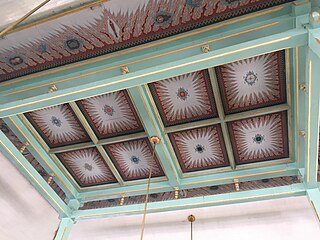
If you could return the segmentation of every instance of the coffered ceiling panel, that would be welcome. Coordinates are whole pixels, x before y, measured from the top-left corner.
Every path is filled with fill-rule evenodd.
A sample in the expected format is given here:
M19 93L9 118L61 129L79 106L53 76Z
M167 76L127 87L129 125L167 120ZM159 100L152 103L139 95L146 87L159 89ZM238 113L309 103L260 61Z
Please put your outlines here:
M79 101L78 104L99 139L127 134L130 133L134 133L143 131L143 127L130 99L127 92L125 90L111 93Z
M169 134L169 136L175 151L181 167L184 172L188 172L226 166L229 164L228 159L223 138L220 125L214 125L212 126L204 127L195 129L177 132Z
M115 177L111 172L105 161L100 154L96 148L89 148L61 153L56 154L56 155L71 174L76 180L81 187L105 184L110 183L115 183L116 181Z
M177 0L124 0L122 1L107 1L99 5L76 12L70 13L56 19L50 20L10 34L0 41L0 82L13 78L96 56L134 46L218 22L292 1L294 0ZM116 5L115 2L122 2Z
M286 79L285 56L285 51L275 52L226 64L215 68L217 78L221 93L223 106L226 114L239 112L280 104L286 102Z
M68 104L65 104L57 106L51 107L27 113L25 115L31 123L36 130L41 136L50 148L64 146L72 144L88 142L90 139L88 135L71 108Z
M129 180L133 180L145 178L148 178L151 167L152 171L152 177L164 176L164 173L159 163L157 156L152 157L152 147L150 143L148 138L143 138L134 140L117 143L104 146L108 154L118 170L121 176L125 181Z
M217 116L217 112L213 96L212 88L207 70L202 70L204 71L195 72L171 78L150 84L149 85L151 92L165 126L168 126L205 119L212 118Z
M289 157L288 142L287 112L279 112L277 113L269 114L257 117L253 117L241 120L238 120L228 123L229 129L231 136L231 142L233 147L236 163L241 164L285 158Z

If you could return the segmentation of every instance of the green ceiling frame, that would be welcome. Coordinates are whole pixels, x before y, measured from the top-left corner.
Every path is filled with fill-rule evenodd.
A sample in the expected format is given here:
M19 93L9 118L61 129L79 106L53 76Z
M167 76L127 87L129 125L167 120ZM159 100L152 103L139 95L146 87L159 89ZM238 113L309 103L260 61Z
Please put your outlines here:
M143 204L88 210L77 210L83 202L128 196L142 195L146 193L146 180L138 180L133 184L124 182L101 145L121 141L122 136L102 141L97 139L75 102L76 100L128 88L130 95L141 117L146 133L132 134L125 138L134 139L154 135L158 135L162 140L156 151L168 179L155 179L151 184L151 193L172 191L176 187L186 189L232 183L235 178L242 182L284 176L300 175L304 182L287 186L160 202L150 203L148 212L155 212L244 202L285 197L307 195L316 213L320 215L320 194L317 181L320 101L320 20L309 14L311 10L320 12L319 2L300 0L292 3L248 15L136 47L99 57L18 78L8 82L0 83L0 115L22 142L27 141L31 144L27 147L48 173L54 173L54 179L67 196L67 204L63 202L48 184L4 134L0 131L0 146L1 150L60 214L62 220L55 239L66 239L74 220L89 218L108 217L116 215L142 214ZM153 103L147 85L148 83L202 69L208 69L214 90L217 83L211 68L226 63L286 48L290 64L290 70L287 77L290 96L287 104L249 112L253 116L287 110L291 127L290 158L261 163L236 166L229 143L230 139L224 138L227 145L231 167L223 168L221 172L214 170L201 171L197 174L182 173L176 160L167 136L170 132L194 128L192 124L164 128ZM92 142L90 146L96 146L119 182L107 188L105 186L80 188L71 176L57 160L52 157L54 153L66 151L75 148L88 147L88 144L78 145L52 149L48 148L21 113L68 102L89 133ZM222 124L223 135L227 136L226 122L245 117L240 114L235 114L225 117L221 107L219 92L214 92L219 118L197 122L197 126L205 126L215 123ZM129 74L121 75L121 69L124 65L129 68ZM208 44L211 50L207 53L203 53L200 48ZM48 89L55 84L58 91L48 93Z

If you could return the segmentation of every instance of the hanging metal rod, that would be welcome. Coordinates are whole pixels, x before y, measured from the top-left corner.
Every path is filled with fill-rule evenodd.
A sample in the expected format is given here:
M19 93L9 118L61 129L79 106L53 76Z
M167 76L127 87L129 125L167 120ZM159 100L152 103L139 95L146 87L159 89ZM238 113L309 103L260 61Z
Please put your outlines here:
M38 10L50 1L52 0L46 0L40 4L29 12L19 19L7 27L3 30L2 30L0 34L0 38L2 38L6 35L9 34L7 33L13 29L22 22L30 16L35 12Z

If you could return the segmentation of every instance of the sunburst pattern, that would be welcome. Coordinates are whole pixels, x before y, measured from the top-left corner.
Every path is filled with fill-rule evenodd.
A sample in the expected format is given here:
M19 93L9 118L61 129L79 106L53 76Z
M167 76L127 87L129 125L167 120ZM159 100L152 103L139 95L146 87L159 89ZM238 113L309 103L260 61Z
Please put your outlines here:
M150 168L151 166L152 170L152 177L156 177L164 175L163 171L155 155L152 159L152 148L147 138L140 139L107 145L105 147L106 150L119 171L119 172L124 180L132 180L136 179L147 178L149 174Z
M222 139L222 135L221 130L219 125L210 126L201 128L184 131L173 133L169 135L183 171L186 172L198 170L202 170L212 168L226 166L228 165L228 160L224 143Z
M77 180L78 184L82 187L104 184L109 183L115 183L116 180L96 148L90 148L86 149L78 150L62 153L57 154L57 156L60 160L70 172L75 179Z
M284 103L286 102L286 84L284 56L285 55L284 51L271 53L227 64L216 68L216 72L221 92L224 107L226 114L244 111L252 109Z
M287 128L287 121L286 112L282 112L240 120L228 123L232 141L235 157L238 164L277 159L289 157L288 149Z
M54 67L89 58L156 40L201 27L223 21L227 19L281 4L295 0L173 0L123 0L118 2L112 1L104 1L97 6L93 6L44 22L9 34L0 41L0 82L9 79Z
M214 101L210 82L207 71L203 70L198 72L191 73L171 78L150 84L149 86L165 126L168 126L193 121L210 118L217 116L217 113Z
M82 126L72 110L68 104L64 104L39 110L25 114L28 119L50 147L56 147L85 142L91 140Z
M133 106L126 91L120 91L111 93L79 101L78 104L89 121L91 126L100 139L103 138L122 135L124 134L138 132L143 131L143 127Z

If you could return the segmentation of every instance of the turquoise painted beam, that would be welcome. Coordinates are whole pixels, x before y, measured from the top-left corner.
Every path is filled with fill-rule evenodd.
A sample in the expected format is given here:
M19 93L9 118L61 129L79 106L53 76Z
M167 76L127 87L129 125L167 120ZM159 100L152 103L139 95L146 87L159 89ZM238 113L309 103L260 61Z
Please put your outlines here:
M105 189L99 190L93 190L79 193L79 199L80 197L82 203L84 202L88 202L98 200L111 199L120 198L123 196L127 197L131 196L142 195L146 194L146 185L145 183L143 184L136 184L114 188ZM168 192L173 190L172 186L170 185L168 181L163 181L161 182L151 182L150 187L150 193Z
M222 130L223 137L225 144L228 156L228 158L231 168L234 169L236 168L236 164L230 139L227 125L225 121L225 116L224 109L222 103L221 95L220 95L218 83L213 68L209 68L208 70L213 92L214 94L215 102L217 107L218 115L221 121L220 125Z
M305 107L306 119L305 125L306 133L304 140L305 140L305 178L305 182L308 188L313 188L317 187L317 180L318 160L319 138L319 129L320 97L320 90L319 92L320 84L320 58L310 49L308 49L307 59L306 78L306 95L307 99Z
M172 187L179 187L180 178L177 164L173 164L175 160L175 156L170 152L168 144L169 144L166 139L162 124L158 118L156 117L156 113L152 106L148 97L147 91L145 87L148 86L143 87L139 86L139 87L129 89L130 95L139 113L145 129L147 133L150 137L153 136L158 136L161 140L159 144L157 145L155 149L162 167L168 179L169 183Z
M216 48L209 46L213 50L207 53L202 53L200 46L195 50L196 52L178 53L173 57L166 56L163 61L152 59L149 65L145 62L139 67L133 66L129 67L130 72L122 76L119 68L115 69L113 73L109 76L106 72L97 72L90 76L84 74L85 81L81 84L74 80L69 88L58 87L58 91L50 93L46 93L47 87L38 92L26 88L24 94L20 93L9 96L4 93L0 99L0 117L3 117L44 107L58 104L118 90L120 89L129 88L170 77L186 73L223 64L229 62L287 48L296 47L306 45L308 36L307 30L303 29L298 30L291 30L241 43L237 44L231 44L223 48ZM83 74L78 71L77 76ZM190 44L195 45L191 41Z
M291 157L293 161L298 163L299 166L298 155L298 151L299 131L298 108L298 102L297 104L298 99L297 94L299 93L298 74L298 58L297 54L298 48L294 48L289 50L289 63L287 63L287 77L288 94L287 98L289 102L290 106L290 111L288 115L288 119L290 119L290 124L288 129L291 129L291 139L292 137L291 146Z
M10 126L14 133L22 140L28 141L30 145L26 148L34 155L41 165L47 170L49 174L52 173L54 174L54 179L65 192L68 198L77 198L78 194L78 191L58 166L54 162L47 151L46 151L30 131L22 120L17 116L12 116L12 117L4 119L6 123L10 124Z
M64 85L65 81L61 81L63 77L68 78L77 76L80 71L83 74L94 70L99 71L104 68L119 65L128 65L132 66L137 60L152 56L154 60L161 56L159 54L166 54L165 58L171 58L172 54L177 53L181 55L185 50L198 50L201 44L207 44L210 42L215 49L224 47L232 42L235 43L232 39L243 42L251 40L256 38L258 34L261 36L283 32L291 29L295 19L290 15L292 10L290 5L285 5L262 11L234 19L228 20L221 23L206 27L168 38L140 46L99 57L69 65L42 72L42 73L33 74L28 77L22 77L14 80L14 84L5 83L0 84L2 92L13 88L17 90L21 87L28 87L46 83L45 93L51 84L59 84L58 87L62 89ZM173 50L177 51L169 54L168 50ZM116 67L117 75L120 67ZM186 47L188 49L180 49L179 47ZM106 71L102 74L106 76ZM200 44L199 46L195 46L195 44ZM140 63L144 65L145 61ZM194 52L198 55L198 51ZM276 22L275 24L270 24Z
M215 206L219 205L240 203L274 199L305 195L306 191L303 184L295 184L293 185L256 190L255 190L222 194L207 196L182 199L159 202L148 203L148 208L147 212L150 213L170 211L195 208ZM144 205L142 204L135 205L131 205L89 210L81 210L73 212L73 217L78 220L94 218L103 218L124 215L134 215L143 213Z
M314 188L316 189L307 189L307 196L312 207L314 211L314 213L317 219L319 224L320 224L320 193L319 188Z
M62 218L60 223L59 226L58 230L55 236L54 240L67 240L71 231L72 225L73 227L74 221L70 218Z
M1 152L5 155L30 182L38 191L53 207L62 217L69 216L71 212L67 205L63 202L57 194L42 177L33 167L28 161L5 135L1 130L0 132L0 148Z
M209 170L198 172L196 176L190 176L181 179L180 186L181 189L188 189L233 183L234 179L237 179L241 182L243 182L285 176L295 176L299 175L299 169L297 168L295 163L288 163L286 164L276 164L271 166L255 167L247 169L239 169L232 171L230 167L224 172L219 172L213 173ZM126 186L116 188L99 190L80 193L79 196L82 202L85 202L97 200L119 198L123 196L123 195L128 196L144 195L146 192L146 184L138 184L140 185ZM159 182L157 183L151 183L151 193L172 191L172 188L168 182Z
M308 44L311 50L320 58L320 27L316 29L310 29L309 32L309 40ZM320 15L320 13L318 14ZM320 18L320 16L318 17ZM319 21L320 23L320 20Z
M296 72L297 76L296 83L296 101L297 113L296 117L297 123L297 136L298 134L297 143L297 158L296 162L300 168L304 168L306 161L305 159L306 155L304 154L306 151L305 137L307 117L306 119L306 110L307 98L305 86L306 82L306 76L307 62L306 60L307 56L307 52L308 46L303 47L295 48L296 56L296 65L297 67Z

